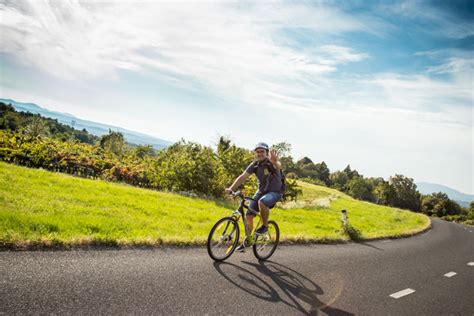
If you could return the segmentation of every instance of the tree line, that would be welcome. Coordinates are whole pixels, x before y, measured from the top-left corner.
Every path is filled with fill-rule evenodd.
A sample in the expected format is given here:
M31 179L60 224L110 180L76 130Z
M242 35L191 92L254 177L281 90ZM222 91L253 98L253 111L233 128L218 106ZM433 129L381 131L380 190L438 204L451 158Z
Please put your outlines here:
M253 152L235 145L228 138L221 136L213 147L206 146L182 140L164 149L157 151L150 145L135 145L127 144L122 134L114 131L100 137L91 134L86 130L77 130L54 119L43 117L37 114L18 112L11 106L0 102L0 159L6 161L32 167L36 167L88 177L123 182L136 186L217 198L222 198L224 194L223 188L229 185L255 157ZM419 192L412 178L401 175L395 175L386 180L382 178L365 177L348 165L345 169L331 172L324 161L316 163L307 157L295 161L291 155L291 145L284 141L273 146L279 153L280 159L288 178L286 200L296 200L301 193L301 189L297 184L296 179L337 189L357 199L419 212L452 220L474 220L474 203L468 208L464 208L441 192L424 195ZM256 181L251 177L243 189L248 195L256 189Z
M345 169L331 172L324 161L315 164L310 158L305 157L295 162L289 153L290 144L283 143L278 145L284 148L285 156L281 159L284 169L287 171L288 177L295 178L315 184L322 185L336 189L345 193L357 199L379 204L406 209L416 212L421 212L430 216L435 216L444 218L449 220L464 221L474 221L474 202L471 202L469 208L464 208L455 201L450 199L444 192L436 192L426 195L420 193L413 179L400 174L396 174L392 176L387 180L381 177L365 177L360 173L349 165Z
M86 130L78 131L53 119L45 118L37 114L18 112L11 106L0 102L0 160L26 166L40 168L90 178L98 178L110 181L124 182L131 185L204 197L220 198L224 197L224 190L245 168L255 158L252 151L238 147L225 137L221 137L214 148L183 140L157 152L151 145L132 145L127 143L122 133L114 131L100 137L89 134ZM294 179L288 179L285 200L296 200L301 191ZM243 189L246 194L252 194L257 186L255 179L250 179Z

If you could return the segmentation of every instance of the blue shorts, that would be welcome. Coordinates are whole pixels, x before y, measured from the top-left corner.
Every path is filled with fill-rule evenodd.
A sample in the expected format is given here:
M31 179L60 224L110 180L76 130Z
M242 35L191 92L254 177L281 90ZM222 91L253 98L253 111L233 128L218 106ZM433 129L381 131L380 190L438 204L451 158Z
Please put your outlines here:
M269 192L265 194L257 193L253 196L253 200L250 200L249 204L249 208L255 211L260 212L258 201L260 201L266 206L270 208L274 207L277 202L282 199L282 193L276 192ZM247 209L246 215L249 216L255 216L255 214L254 214L248 210Z

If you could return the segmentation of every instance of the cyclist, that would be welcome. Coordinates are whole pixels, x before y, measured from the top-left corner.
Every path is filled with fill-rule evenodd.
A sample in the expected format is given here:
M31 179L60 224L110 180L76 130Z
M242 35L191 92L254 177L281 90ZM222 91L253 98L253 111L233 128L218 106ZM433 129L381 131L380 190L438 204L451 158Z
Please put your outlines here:
M250 163L243 173L237 177L231 186L225 191L231 193L244 182L250 175L255 174L258 181L258 189L249 204L249 208L257 212L261 212L261 216L264 224L255 231L256 235L262 235L268 233L268 227L269 209L273 207L278 201L282 199L283 191L283 186L281 168L281 164L278 160L277 152L273 149L269 149L269 147L266 143L260 142L255 146L256 160ZM252 231L253 227L254 214L248 211L246 215L249 233ZM239 251L244 251L244 243L236 249Z

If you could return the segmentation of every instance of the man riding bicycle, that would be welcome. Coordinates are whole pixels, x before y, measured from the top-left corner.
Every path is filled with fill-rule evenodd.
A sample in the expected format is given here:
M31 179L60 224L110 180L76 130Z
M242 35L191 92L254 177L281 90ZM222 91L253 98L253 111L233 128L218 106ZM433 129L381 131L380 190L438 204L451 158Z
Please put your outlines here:
M276 149L270 149L266 143L260 142L255 147L256 158L245 170L240 176L236 178L232 185L225 191L231 193L238 187L247 180L250 175L255 174L258 181L258 189L249 204L249 208L256 212L261 212L263 225L254 232L258 235L262 235L268 233L268 227L269 209L273 207L278 201L282 199L283 193L282 169L281 164L278 160ZM253 228L254 213L247 211L246 216L249 231L251 232ZM243 244L236 249L239 251L243 251L245 247Z

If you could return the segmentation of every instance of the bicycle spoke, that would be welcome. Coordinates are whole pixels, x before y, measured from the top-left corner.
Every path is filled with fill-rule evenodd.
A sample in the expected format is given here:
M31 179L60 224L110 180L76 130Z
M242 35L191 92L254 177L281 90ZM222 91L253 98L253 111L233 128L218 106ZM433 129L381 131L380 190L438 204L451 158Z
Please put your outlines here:
M265 260L269 258L273 253L278 244L279 240L279 235L278 228L275 223L270 221L268 227L268 232L264 235L257 237L256 242L254 248L254 253L258 259Z
M224 218L216 223L212 230L208 239L208 249L210 256L216 260L223 260L228 257L236 246L237 241L238 237L238 230L237 223L233 219L229 218Z

